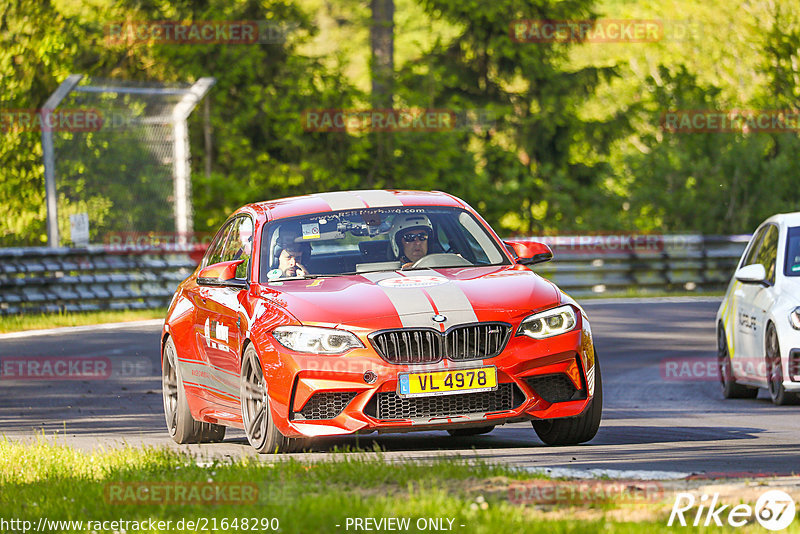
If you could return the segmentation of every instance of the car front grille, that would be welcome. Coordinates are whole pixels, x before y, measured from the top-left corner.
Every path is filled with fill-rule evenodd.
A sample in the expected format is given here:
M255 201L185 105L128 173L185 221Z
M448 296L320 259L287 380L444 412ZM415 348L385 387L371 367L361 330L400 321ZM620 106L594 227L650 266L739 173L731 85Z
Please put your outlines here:
M300 412L294 413L294 419L321 420L332 419L338 416L353 399L358 394L355 392L326 392L322 393L315 393L307 401Z
M582 398L586 398L584 389L578 390L566 374L560 373L531 377L526 379L527 384L543 399L549 403L563 402L571 400L578 400Z
M498 384L497 390L483 392L407 398L399 396L396 392L380 392L375 395L376 402L370 402L366 408L364 413L380 420L406 419L457 416L515 409L524 402L525 396L515 384L509 383Z
M498 355L504 348L509 338L511 329L510 325L505 323L479 323L454 327L443 333L430 328L412 329L401 329L378 332L369 336L376 351L385 361L395 364L435 363L445 358L456 361L464 361L490 358Z

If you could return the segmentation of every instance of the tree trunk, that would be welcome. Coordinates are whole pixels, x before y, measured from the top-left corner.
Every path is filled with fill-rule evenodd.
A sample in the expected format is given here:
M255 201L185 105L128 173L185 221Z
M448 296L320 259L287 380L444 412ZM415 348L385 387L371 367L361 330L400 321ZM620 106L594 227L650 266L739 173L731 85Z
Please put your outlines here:
M393 105L394 70L393 57L393 26L394 0L371 0L372 22L370 31L371 53L372 51L371 66L372 92L371 99L373 109L391 109ZM374 132L372 136L374 141L374 158L372 167L367 178L367 186L393 188L394 184L391 160L393 152L392 132Z
M371 74L372 80L372 104L375 109L387 109L392 107L393 93L393 75L394 71L393 58L393 24L394 0L371 0L372 22L370 35L372 56Z

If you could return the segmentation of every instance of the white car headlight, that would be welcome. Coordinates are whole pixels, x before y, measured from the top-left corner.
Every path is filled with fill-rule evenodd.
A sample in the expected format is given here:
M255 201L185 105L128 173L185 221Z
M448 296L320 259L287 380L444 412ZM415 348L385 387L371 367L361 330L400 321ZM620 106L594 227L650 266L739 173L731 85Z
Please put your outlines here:
M790 322L794 329L800 330L800 307L793 310L790 314Z
M576 326L577 322L574 310L570 305L565 305L532 315L523 320L518 330L517 335L522 334L537 339L541 339L550 337L568 332Z
M328 355L341 354L351 349L364 347L360 340L353 334L347 331L327 328L299 326L284 326L276 328L273 332L273 336L280 344L289 349L298 352Z

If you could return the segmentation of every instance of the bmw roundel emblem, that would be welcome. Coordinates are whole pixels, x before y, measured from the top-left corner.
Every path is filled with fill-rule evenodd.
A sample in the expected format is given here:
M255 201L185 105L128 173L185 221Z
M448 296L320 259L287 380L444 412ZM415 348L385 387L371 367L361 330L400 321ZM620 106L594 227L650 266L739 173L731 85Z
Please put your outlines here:
M433 321L440 323L446 321L447 318L443 315L438 314L433 316Z

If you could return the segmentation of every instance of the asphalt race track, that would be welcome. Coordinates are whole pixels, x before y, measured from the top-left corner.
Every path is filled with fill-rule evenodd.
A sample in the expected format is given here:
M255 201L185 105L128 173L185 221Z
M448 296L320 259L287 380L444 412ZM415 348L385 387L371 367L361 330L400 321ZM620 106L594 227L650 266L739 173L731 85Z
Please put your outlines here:
M564 468L598 474L607 471L671 472L676 476L697 475L793 474L800 471L800 427L797 423L800 406L774 407L763 390L756 400L722 400L717 380L704 372L704 365L715 357L714 316L719 299L659 299L655 300L586 301L602 365L605 395L603 424L596 438L586 445L557 448L543 446L528 423L500 426L488 435L453 439L443 432L373 435L356 438L328 439L305 457L314 458L330 456L332 448L357 445L371 450L375 442L385 449L387 458L421 458L444 454L458 454L542 470ZM0 363L5 374L0 378L0 433L13 440L32 440L44 433L48 438L89 450L97 446L142 445L165 445L206 455L235 456L254 454L240 430L230 430L223 444L180 446L173 443L166 432L161 402L158 342L160 326L151 321L145 325L22 337L0 336ZM7 374L18 361L34 357L88 357L102 378L93 380L17 379Z

